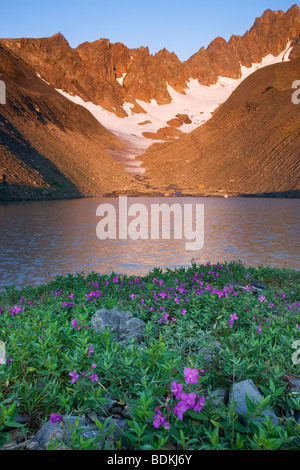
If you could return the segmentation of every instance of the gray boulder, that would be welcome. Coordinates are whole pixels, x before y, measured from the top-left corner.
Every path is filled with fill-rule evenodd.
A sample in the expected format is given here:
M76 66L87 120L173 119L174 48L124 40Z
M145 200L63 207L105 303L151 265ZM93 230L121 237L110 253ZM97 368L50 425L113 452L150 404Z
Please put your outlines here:
M229 394L229 405L234 401L236 402L236 411L238 415L240 415L242 421L246 424L246 419L242 416L248 414L245 396L247 395L251 400L260 403L262 402L264 397L259 391L254 384L252 380L245 380L235 384L231 388ZM274 411L269 407L260 414L270 417L273 425L278 425L278 419ZM264 421L264 417L259 417L253 416L251 419L259 421Z
M219 351L221 348L221 344L217 341L212 341L209 345L208 347L203 347L198 350L197 353L200 354L201 358L202 359L204 364L207 366L211 365L216 359L216 356L215 352Z
M103 308L99 310L92 316L91 323L95 331L102 332L109 327L110 332L115 334L115 339L122 344L126 345L133 339L135 343L140 343L144 337L143 332L146 324L140 319L134 317L130 311L125 311L117 307L115 307L110 310Z
M293 387L289 390L292 391L293 391L300 396L300 378L299 378L293 377L295 378L290 378L289 382Z
M60 450L66 449L72 440L72 432L75 426L75 422L78 417L69 415L71 416L63 416L63 422L57 423L46 422L30 441L25 448L28 450L45 450L49 447L51 440L55 441L55 439L59 442L57 448ZM97 450L103 450L106 444L113 444L122 438L122 431L128 426L125 420L120 420L111 418L108 424L104 430L100 431L96 425L92 420L85 418L80 418L78 426L84 428L78 432L83 439L95 438L99 438L97 445ZM115 425L112 436L111 435L105 436L104 435L113 425ZM97 416L97 419L103 424L106 418L104 418ZM104 439L100 439L102 435Z

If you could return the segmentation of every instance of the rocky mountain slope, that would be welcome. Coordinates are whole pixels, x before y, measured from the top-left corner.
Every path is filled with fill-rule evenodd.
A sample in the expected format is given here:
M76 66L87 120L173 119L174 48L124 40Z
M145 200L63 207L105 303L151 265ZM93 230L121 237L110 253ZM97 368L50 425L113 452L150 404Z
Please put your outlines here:
M4 47L0 45L0 79L5 82L7 95L6 104L0 106L0 200L15 199L58 198L69 197L92 196L125 189L131 184L131 177L123 171L123 166L115 161L105 149L121 149L125 146L120 143L116 137L111 134L85 109L72 103L35 75L22 60Z
M209 190L218 190L229 193L245 193L252 194L269 193L300 192L300 118L299 105L293 104L291 84L299 78L300 58L287 62L268 66L257 71L244 80L225 103L218 108L211 119L202 126L173 143L153 145L141 158L146 168L146 174L150 180L150 184L166 186L172 185L182 188L192 189L199 193Z

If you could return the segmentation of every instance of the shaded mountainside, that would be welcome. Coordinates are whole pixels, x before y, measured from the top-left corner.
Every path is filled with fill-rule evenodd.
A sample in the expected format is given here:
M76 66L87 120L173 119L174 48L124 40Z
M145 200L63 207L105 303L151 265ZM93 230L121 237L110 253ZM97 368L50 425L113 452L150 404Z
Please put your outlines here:
M180 94L185 94L186 81L192 78L198 79L201 84L208 85L216 83L219 76L237 79L241 77L241 66L250 67L254 63L258 63L269 54L277 57L286 47L288 43L292 43L292 49L288 50L287 55L291 54L295 58L299 53L299 48L296 43L300 33L300 13L298 5L294 5L287 12L267 10L243 36L234 36L227 42L222 38L216 38L206 49L202 48L189 59L182 63L175 54L164 49L153 55L149 54L148 46L137 49L130 49L121 43L112 44L108 39L100 39L92 43L86 42L74 49L70 47L63 35L59 33L49 38L35 39L30 38L12 39L1 39L2 44L11 49L18 57L22 58L31 69L54 87L74 96L78 95L86 102L92 102L122 117L128 115L123 107L124 101L133 105L132 112L143 113L142 104L135 101L140 100L148 103L154 99L160 105L172 102L167 87L167 83Z
M221 190L231 193L282 193L289 191L300 192L300 105L292 104L292 83L299 78L300 58L288 62L272 65L258 70L243 81L226 102L217 109L210 120L189 134L172 143L152 145L140 158L143 162L150 184L173 185L190 189Z
M86 109L71 102L35 75L20 58L15 57L13 53L0 45L0 79L5 81L7 93L6 105L0 106L0 200L76 197L101 195L115 191L124 190L131 184L132 178L123 170L123 166L114 160L105 149L121 149L125 147L95 119Z

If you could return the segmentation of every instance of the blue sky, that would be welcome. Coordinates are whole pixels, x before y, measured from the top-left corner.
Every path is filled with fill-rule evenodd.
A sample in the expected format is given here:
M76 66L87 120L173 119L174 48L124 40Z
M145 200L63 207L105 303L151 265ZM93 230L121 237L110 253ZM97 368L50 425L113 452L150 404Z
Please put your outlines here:
M210 0L150 0L146 2L142 0L71 0L0 0L0 36L13 38L20 37L44 37L51 36L59 31L64 34L71 47L76 47L81 43L87 41L93 41L100 38L107 38L112 42L123 42L127 47L134 48L147 45L152 55L164 47L170 51L174 51L181 60L185 60L202 47L208 45L216 36L221 36L228 40L232 34L243 35L252 25L256 17L260 16L267 8L285 11L297 2L284 0L256 0L244 1Z

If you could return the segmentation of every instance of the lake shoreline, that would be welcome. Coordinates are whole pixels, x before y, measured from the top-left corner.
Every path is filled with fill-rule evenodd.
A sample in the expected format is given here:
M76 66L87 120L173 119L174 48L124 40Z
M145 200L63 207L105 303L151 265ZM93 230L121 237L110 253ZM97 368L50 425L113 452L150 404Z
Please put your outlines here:
M0 183L0 204L12 202L48 201L57 201L81 199L95 199L100 197L107 198L125 196L134 198L137 197L167 197L178 198L182 197L213 198L261 198L284 199L300 199L300 190L287 191L281 192L268 192L255 194L232 192L228 192L224 190L204 190L185 188L180 189L172 187L164 188L147 188L143 190L131 191L124 191L112 192L96 195L98 196L71 196L67 195L64 197L54 194L45 194L37 189L32 193L27 193L25 197L21 194L3 194L3 190Z
M178 265L189 265L193 257L201 261L210 261L239 259L250 265L286 266L297 269L300 265L299 248L299 199L230 197L169 197L139 197L128 197L128 210L134 210L134 203L142 204L144 212L150 216L155 205L168 208L172 218L172 205L185 221L186 206L192 210L190 222L193 228L196 223L197 205L201 205L204 212L204 243L202 249L186 249L192 239L196 240L196 233L190 238L183 223L181 238L175 237L173 222L170 218L170 231L169 236L163 232L163 220L159 225L159 235L157 239L152 237L150 219L148 223L148 230L142 225L143 237L134 240L128 230L124 239L119 236L121 201L118 197L103 198L82 198L66 200L7 202L0 204L0 286L13 284L20 285L43 282L49 273L53 276L68 272L91 271L106 273L113 271L140 275L155 266L174 268ZM116 215L115 238L100 239L97 230L102 219L100 213L106 203ZM130 227L136 216L128 214L127 227Z

